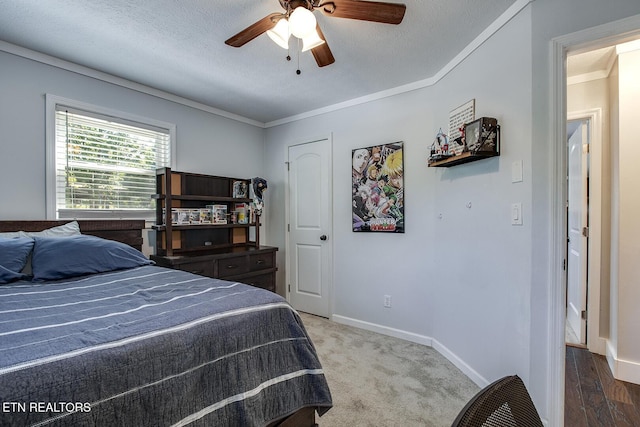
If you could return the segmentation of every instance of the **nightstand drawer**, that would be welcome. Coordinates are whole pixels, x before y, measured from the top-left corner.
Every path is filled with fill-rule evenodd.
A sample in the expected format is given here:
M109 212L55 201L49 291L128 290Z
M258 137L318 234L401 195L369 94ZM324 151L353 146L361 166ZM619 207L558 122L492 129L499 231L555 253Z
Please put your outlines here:
M275 252L270 252L272 253L257 254L249 256L249 265L250 271L254 271L271 268L275 266Z
M268 274L263 274L255 276L245 279L245 283L258 287L274 292L275 292L275 273L266 273Z
M250 271L249 267L248 258L245 256L239 256L237 257L232 257L216 260L214 262L214 277L222 278L242 274Z
M179 266L179 269L190 272L196 274L206 276L211 276L213 269L213 263L209 261L203 261L205 262L200 262L184 263Z

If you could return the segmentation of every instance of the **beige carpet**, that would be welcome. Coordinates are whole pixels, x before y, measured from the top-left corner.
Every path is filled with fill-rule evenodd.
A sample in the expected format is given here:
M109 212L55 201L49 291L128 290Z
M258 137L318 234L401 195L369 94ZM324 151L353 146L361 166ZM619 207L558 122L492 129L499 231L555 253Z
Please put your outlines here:
M299 313L316 348L332 393L334 408L317 420L320 427L393 426L449 426L467 401L480 390L474 383L434 349L418 344L360 329L335 323L323 318L303 313Z

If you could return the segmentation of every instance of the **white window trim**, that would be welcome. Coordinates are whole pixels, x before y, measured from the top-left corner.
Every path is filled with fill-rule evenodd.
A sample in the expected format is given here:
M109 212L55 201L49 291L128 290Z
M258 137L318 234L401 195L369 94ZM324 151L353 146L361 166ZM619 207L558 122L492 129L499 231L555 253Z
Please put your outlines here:
M105 115L150 125L168 130L170 135L171 141L170 146L171 156L170 160L171 168L175 168L176 160L176 124L165 122L129 113L87 103L58 96L46 93L45 98L45 143L46 149L45 153L46 207L46 219L51 220L57 219L56 210L56 180L55 147L56 143L55 122L56 106L61 105L76 109L89 111Z

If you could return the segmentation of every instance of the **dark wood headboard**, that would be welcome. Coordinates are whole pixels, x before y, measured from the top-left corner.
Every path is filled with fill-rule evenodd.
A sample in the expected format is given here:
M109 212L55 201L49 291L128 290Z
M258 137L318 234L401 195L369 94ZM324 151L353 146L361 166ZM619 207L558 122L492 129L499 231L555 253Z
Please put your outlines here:
M145 227L145 220L78 220L81 232L85 234L125 243L141 251L143 242L142 231ZM21 231L34 232L65 224L73 220L9 220L7 221L0 221L0 232Z

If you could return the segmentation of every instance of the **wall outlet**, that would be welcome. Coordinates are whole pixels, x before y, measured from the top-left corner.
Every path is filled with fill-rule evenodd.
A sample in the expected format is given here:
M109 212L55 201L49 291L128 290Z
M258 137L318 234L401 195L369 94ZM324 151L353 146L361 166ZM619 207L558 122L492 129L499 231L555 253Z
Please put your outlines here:
M390 295L384 295L384 302L383 304L385 308L391 308L392 304L392 300Z

